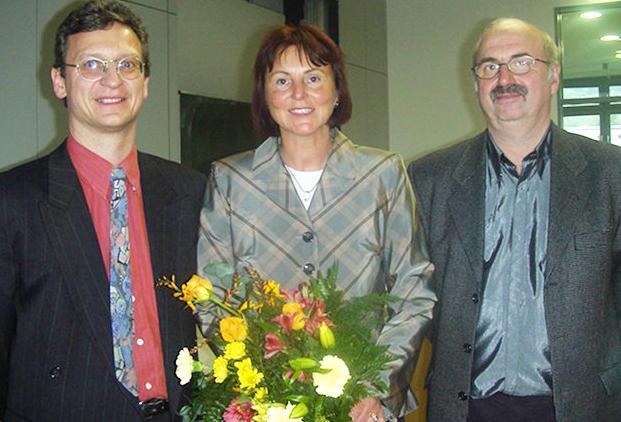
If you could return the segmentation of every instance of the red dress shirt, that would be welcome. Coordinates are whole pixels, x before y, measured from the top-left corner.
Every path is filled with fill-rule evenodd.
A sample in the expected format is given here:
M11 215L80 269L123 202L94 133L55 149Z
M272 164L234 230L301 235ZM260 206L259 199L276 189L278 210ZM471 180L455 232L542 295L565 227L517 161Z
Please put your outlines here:
M132 351L138 386L139 400L147 400L151 398L167 398L166 383L158 316L148 238L146 227L137 156L135 145L129 154L119 165L127 173L128 217L129 240L131 256L130 260L131 288L134 301L134 320L135 336ZM110 183L110 175L114 166L79 143L70 136L67 142L69 156L77 172L97 236L106 271L109 277L110 255L110 213L109 208L111 188Z

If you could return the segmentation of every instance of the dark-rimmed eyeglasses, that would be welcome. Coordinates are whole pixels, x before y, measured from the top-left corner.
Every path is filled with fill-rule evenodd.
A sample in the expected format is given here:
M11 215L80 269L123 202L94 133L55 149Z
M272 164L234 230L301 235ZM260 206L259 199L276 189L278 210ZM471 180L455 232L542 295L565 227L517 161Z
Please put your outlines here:
M550 62L542 59L536 58L526 55L513 58L507 62L499 62L492 60L487 60L479 63L472 67L471 69L477 78L482 79L492 79L498 75L502 66L506 66L511 73L518 75L529 73L534 67L536 62L541 62L549 66Z
M108 71L110 64L114 64L115 71L123 80L133 80L139 77L144 71L144 63L137 58L133 57L127 57L129 58L104 60L96 58L88 58L76 64L63 63L63 66L76 68L80 76L89 81L96 81L104 77Z

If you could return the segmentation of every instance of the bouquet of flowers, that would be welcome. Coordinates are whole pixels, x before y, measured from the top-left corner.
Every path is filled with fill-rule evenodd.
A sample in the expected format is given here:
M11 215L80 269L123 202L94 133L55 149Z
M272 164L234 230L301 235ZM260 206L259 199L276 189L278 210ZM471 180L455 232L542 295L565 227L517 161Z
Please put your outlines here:
M275 280L265 280L250 267L244 275L234 272L230 266L214 262L204 269L209 279L194 276L180 287L173 280L162 279L159 283L174 290L174 296L185 302L198 318L200 327L216 356L212 365L205 365L195 358L200 345L192 349L184 348L178 353L176 374L182 385L193 381L190 403L180 411L185 421L206 421L283 422L287 421L328 422L350 421L349 411L359 400L385 392L388 387L380 380L380 373L393 358L384 346L375 345L374 334L381 326L386 305L392 298L385 294L374 294L347 300L336 287L337 272L335 268L330 269L326 277L319 275L302 284L296 290L284 290Z

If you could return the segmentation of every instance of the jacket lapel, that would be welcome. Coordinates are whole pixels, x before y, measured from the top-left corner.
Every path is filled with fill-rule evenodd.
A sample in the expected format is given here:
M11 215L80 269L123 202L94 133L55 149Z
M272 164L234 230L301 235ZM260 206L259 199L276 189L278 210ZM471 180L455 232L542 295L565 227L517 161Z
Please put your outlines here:
M280 157L278 150L280 140L275 137L271 137L258 147L254 153L252 167L253 181L259 190L264 192L266 196L284 212L288 214L290 217L303 223L309 226L308 216L306 211L296 193L286 169Z
M354 146L350 140L338 130L334 130L330 133L334 139L332 149L316 192L309 210L312 219L315 220L319 214L327 208L330 208L333 202L337 200L347 191L351 189L360 169L356 164L355 159Z
M580 174L587 170L587 162L580 150L579 146L563 135L561 130L553 124L552 129L552 159L550 197L549 231L547 252L548 260L546 268L546 282L558 267L572 237L578 217L584 208L593 188L589 182L589 177L579 177Z
M177 268L177 263L179 248L179 233L177 229L177 223L179 216L176 212L177 204L180 199L167 178L157 166L156 162L142 153L138 153L138 158L140 171L144 210L148 236L153 276L157 279L164 275L169 276L173 274L164 274L166 269ZM181 394L181 387L175 376L175 362L178 351L188 344L183 344L184 334L181 327L177 326L171 322L170 314L176 312L190 312L183 309L178 300L173 298L171 293L168 289L156 288L155 293L158 311L159 324L169 403L171 409L177 409Z
M483 264L484 226L485 198L485 149L486 131L477 137L467 147L452 176L453 180L453 190L449 200L449 208L451 217L457 229L458 235L464 251L467 256L476 281L480 283L482 279Z
M76 173L71 163L64 143L49 157L49 186L48 201L40 203L39 207L49 239L59 264L63 282L67 284L67 289L78 312L84 319L86 325L89 329L93 341L97 346L114 378L114 366L112 356L109 299L109 284L92 220Z

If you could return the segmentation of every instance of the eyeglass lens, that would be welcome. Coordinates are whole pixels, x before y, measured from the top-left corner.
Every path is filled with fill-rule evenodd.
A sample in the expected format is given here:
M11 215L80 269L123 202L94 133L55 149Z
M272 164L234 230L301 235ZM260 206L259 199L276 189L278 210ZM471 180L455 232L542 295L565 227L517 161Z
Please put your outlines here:
M502 65L506 65L509 71L515 74L524 74L529 72L532 68L532 66L536 60L528 56L523 57L515 57L505 63L501 63L489 61L483 62L479 64L475 67L475 73L481 78L488 79L496 76L499 72Z
M113 64L118 75L127 80L137 79L142 72L142 62L135 58L126 58L117 61L115 60L111 60L105 61L97 59L87 59L79 63L78 70L83 77L90 80L96 80L101 79Z

